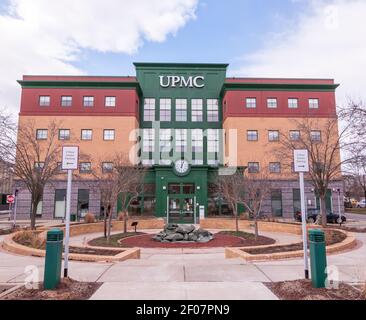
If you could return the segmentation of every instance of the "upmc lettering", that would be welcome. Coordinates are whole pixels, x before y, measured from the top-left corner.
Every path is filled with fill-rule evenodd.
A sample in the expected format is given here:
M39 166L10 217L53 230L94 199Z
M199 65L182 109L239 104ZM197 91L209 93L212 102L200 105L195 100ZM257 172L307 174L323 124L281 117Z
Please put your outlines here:
M202 76L194 76L196 77L191 76L186 78L187 77L181 76L159 76L160 80L160 86L164 88L172 87L173 88L179 87L182 88L202 88L205 86L203 80L204 82L204 77Z

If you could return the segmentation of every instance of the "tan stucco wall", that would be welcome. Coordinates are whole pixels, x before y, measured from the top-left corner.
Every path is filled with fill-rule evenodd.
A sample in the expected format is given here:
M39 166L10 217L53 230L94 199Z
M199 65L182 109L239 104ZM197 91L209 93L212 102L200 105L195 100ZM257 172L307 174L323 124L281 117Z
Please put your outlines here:
M296 123L293 121L299 121L299 119L270 117L265 118L245 117L228 117L223 124L223 128L227 131L230 129L237 129L237 144L238 164L244 166L248 165L248 162L260 162L260 168L268 168L270 162L277 162L278 158L273 151L274 149L283 148L280 142L269 142L268 137L268 131L273 130L279 130L280 134L284 134L288 136L291 130L297 130ZM271 178L276 179L284 179L295 178L296 176L291 173L291 168L288 166L281 166L281 174L270 174ZM315 118L310 120L313 125L312 130L320 130L324 129L326 121L328 121L328 118ZM247 141L247 130L257 130L259 137L258 141ZM334 135L335 139L338 135L338 127ZM230 149L230 143L228 143L226 148ZM289 153L292 162L292 152ZM340 154L337 155L340 159Z

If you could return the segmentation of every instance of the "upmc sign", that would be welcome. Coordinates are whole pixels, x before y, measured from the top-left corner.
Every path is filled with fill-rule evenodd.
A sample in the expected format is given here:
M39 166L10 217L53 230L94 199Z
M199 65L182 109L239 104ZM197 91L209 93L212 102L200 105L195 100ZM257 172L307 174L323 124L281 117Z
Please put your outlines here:
M181 76L159 76L160 80L160 86L164 88L168 88L169 87L174 88L178 87L183 88L202 88L205 86L204 81L205 78L202 76L191 76L187 77Z
M308 150L294 150L294 171L297 172L309 172L309 163Z

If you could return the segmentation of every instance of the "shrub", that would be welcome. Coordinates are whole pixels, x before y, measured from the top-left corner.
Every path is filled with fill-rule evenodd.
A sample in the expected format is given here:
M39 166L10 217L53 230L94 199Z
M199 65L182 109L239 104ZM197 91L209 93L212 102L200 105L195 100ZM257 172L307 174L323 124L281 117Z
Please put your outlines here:
M94 214L89 212L89 213L86 214L84 218L84 219L86 223L95 223L96 221L95 215Z
M22 245L33 248L38 249L45 249L46 243L45 239L41 238L37 232L31 231L22 231L18 233L13 237L14 241Z

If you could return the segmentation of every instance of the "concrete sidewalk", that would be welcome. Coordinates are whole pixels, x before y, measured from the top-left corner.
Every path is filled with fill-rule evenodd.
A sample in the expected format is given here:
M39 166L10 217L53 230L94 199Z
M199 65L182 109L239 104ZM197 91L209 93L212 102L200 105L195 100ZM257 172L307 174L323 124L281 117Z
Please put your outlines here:
M210 249L142 249L141 260L129 260L117 263L88 263L71 261L69 265L70 277L79 281L104 282L91 299L140 299L145 300L168 299L211 299L215 300L236 299L242 300L249 299L277 299L262 282L294 280L303 278L303 264L302 259L297 259L278 261L249 263L240 259L225 259L224 248L214 248ZM355 250L336 255L328 255L328 265L338 267L339 281L354 282L366 281L366 245L366 234L356 234L361 245ZM43 281L43 270L44 258L19 256L0 251L0 283L23 283L26 277L25 272L25 266L33 265L38 268L39 281ZM74 237L71 243L79 243L86 240L82 237ZM277 238L281 238L281 234L277 234Z

